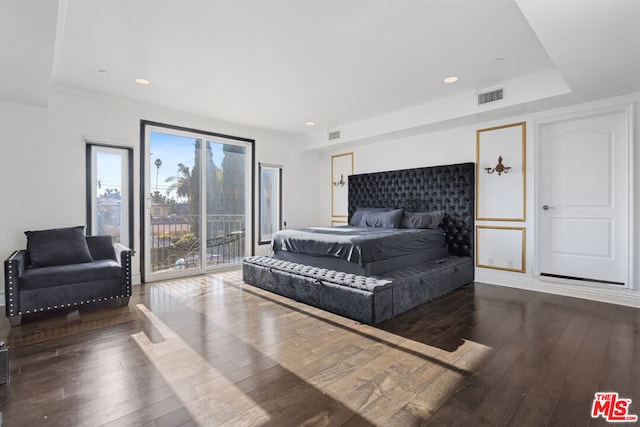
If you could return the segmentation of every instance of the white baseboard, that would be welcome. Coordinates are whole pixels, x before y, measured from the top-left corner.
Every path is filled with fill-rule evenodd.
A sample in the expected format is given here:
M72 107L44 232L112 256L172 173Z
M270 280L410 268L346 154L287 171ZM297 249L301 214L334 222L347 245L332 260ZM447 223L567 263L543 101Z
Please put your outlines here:
M141 274L139 273L133 273L132 276L132 284L135 285L139 285L142 283L141 280Z
M476 268L475 281L495 285L541 292L602 302L640 308L640 292L625 288L619 289L615 289L611 287L601 287L585 285L580 285L564 283L557 283L541 280L535 277L525 276L518 273L508 274L504 272L494 273L485 269Z

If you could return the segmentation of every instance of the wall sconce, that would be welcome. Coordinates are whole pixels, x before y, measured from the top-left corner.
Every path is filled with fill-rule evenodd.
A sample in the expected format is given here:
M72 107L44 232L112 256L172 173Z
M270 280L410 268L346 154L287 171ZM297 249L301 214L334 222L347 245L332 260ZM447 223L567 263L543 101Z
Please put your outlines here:
M505 174L509 172L511 168L510 166L506 166L502 164L503 159L501 155L498 158L498 162L496 166L494 168L486 167L484 168L488 174L493 174L491 173L497 172L499 176L503 173L505 173Z
M344 187L346 183L344 180L344 177L342 173L339 181L333 182L333 185L337 187L338 186Z

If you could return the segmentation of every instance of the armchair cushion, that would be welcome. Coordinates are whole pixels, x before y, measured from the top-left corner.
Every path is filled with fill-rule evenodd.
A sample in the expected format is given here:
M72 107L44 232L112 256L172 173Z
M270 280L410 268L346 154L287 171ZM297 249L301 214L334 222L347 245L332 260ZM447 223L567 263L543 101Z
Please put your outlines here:
M72 264L85 263L89 263L93 261L84 234L84 226L79 226L75 227L63 228L25 232L27 239L27 249L30 261L29 267L43 267Z
M83 283L103 280L114 279L118 280L121 275L121 267L116 261L110 260L99 260L91 263L62 265L37 268L28 268L23 272L21 280L21 290L30 290L47 288L51 288L71 283Z

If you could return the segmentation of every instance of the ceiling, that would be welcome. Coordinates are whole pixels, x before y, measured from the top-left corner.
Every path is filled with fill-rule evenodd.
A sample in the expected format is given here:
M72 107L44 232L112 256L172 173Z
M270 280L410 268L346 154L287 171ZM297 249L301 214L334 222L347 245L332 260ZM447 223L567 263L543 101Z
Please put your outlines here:
M0 0L0 100L47 107L52 91L69 91L134 100L227 121L298 134L310 134L464 96L553 72L566 83L562 90L532 91L513 102L524 105L546 98L550 105L562 105L640 91L640 0L562 1L400 1L309 1L74 0ZM457 83L444 84L444 77L459 76ZM136 77L150 80L148 86L133 82Z

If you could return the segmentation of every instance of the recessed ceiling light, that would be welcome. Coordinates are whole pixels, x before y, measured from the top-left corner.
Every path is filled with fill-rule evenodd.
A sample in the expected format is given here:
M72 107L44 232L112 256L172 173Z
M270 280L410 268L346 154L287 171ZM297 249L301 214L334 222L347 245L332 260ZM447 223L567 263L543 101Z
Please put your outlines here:
M457 81L458 81L459 78L456 76L450 76L444 79L445 84L446 83L453 83Z
M146 79L142 78L137 78L136 77L135 82L142 85L146 85L150 84L150 81Z
M308 126L314 126L316 123L313 121L307 121L305 124Z

